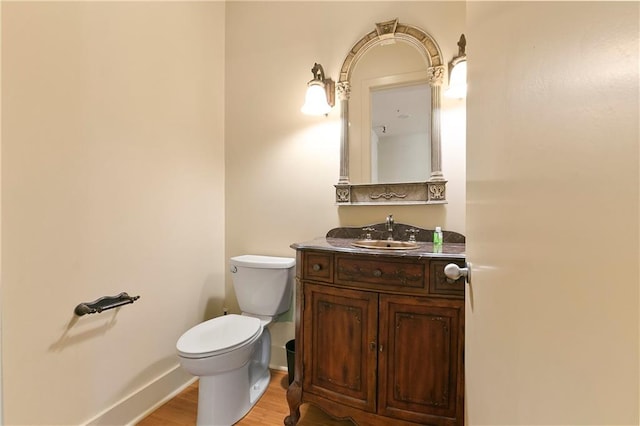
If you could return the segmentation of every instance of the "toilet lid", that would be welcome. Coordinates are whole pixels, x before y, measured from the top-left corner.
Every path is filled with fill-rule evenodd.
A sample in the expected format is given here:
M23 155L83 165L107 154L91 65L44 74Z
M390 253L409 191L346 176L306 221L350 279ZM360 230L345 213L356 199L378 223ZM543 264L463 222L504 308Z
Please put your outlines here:
M242 345L253 338L262 331L261 321L257 318L246 316L231 314L219 317L206 321L195 326L183 334L179 339L176 345L180 355L192 358L200 358L216 354L230 351Z

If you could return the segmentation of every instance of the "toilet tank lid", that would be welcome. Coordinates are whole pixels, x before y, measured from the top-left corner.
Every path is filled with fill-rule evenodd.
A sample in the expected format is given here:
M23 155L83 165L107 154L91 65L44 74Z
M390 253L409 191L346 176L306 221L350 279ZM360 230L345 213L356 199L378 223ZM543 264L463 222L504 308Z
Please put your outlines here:
M295 258L279 257L256 255L242 255L230 258L230 263L235 266L239 266L251 268L264 268L268 269L289 268L295 266Z

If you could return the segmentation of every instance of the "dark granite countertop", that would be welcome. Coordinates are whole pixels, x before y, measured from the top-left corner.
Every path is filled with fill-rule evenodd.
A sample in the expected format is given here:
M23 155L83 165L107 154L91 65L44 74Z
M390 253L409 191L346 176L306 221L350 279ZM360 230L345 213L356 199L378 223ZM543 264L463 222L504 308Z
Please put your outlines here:
M420 258L428 257L431 258L446 258L465 259L465 243L449 243L445 242L442 246L441 252L433 252L433 242L417 241L418 248L414 249L404 250L371 249L355 247L351 244L356 239L344 238L322 237L310 241L291 244L291 248L298 249L308 249L356 254L365 254L369 255Z
M358 227L344 227L331 229L324 237L320 237L310 241L291 244L291 248L298 249L308 249L356 254L418 258L444 258L465 259L465 236L455 232L443 230L443 243L440 251L434 253L433 244L433 230L424 229L401 223L395 223L391 235L395 241L408 241L409 229L414 233L418 247L414 249L395 250L362 248L353 246L354 241L364 239L367 233L374 239L385 240L389 235L385 224L381 223ZM370 228L366 232L364 228Z
M372 239L386 240L389 235L385 223L379 223L358 227L342 227L332 229L326 233L326 238L356 239L364 239L367 232L366 228L370 229L369 233ZM410 230L415 232L415 237L418 242L432 242L434 229L425 229L410 225L401 223L394 223L391 234L393 239L399 241L408 240L410 234ZM459 233L442 229L443 243L465 243L465 236Z

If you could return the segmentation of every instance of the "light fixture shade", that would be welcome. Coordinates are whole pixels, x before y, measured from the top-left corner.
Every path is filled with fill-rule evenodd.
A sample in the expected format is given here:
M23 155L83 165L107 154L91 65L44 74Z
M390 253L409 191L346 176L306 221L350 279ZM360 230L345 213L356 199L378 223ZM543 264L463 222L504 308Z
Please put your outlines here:
M449 81L449 86L444 95L450 98L454 98L461 99L466 97L467 89L467 62L465 58L464 60L458 61L453 67L450 74Z
M305 102L301 109L302 113L309 115L325 115L330 112L331 108L327 100L327 94L324 83L317 80L313 80L309 82L305 98Z

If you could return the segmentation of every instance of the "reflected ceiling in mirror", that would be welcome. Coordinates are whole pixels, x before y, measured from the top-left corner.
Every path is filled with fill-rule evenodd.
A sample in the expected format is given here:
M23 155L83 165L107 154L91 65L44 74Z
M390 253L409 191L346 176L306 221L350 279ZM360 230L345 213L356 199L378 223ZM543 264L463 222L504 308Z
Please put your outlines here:
M430 144L429 127L430 105L430 87L426 83L371 90L370 153L371 166L370 183L394 183L427 181L430 176Z

